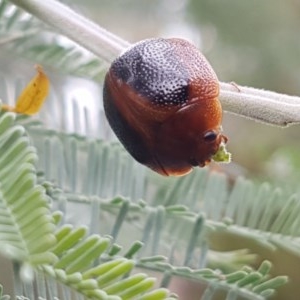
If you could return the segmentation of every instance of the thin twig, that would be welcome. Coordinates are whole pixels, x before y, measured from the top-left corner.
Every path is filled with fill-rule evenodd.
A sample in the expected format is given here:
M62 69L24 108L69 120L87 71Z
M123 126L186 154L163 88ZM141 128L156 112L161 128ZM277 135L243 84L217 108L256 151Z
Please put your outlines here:
M63 4L55 0L49 0L45 1L37 0L9 0L56 29L61 33L110 63L127 48L131 46L129 43L92 22ZM264 90L245 87L234 84L221 83L220 100L225 111L246 117L269 124L280 126L285 126L300 123L300 98L286 95Z

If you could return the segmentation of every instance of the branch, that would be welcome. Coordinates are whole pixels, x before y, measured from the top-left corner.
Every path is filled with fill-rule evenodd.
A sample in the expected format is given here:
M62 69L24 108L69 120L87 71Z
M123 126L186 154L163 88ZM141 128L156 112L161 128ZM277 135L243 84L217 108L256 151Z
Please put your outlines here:
M131 45L117 36L111 33L82 16L63 4L55 0L49 0L45 1L37 0L9 0L13 3L42 20L49 25L55 28L62 34L68 37L98 56L110 63L123 51ZM284 127L285 126L300 123L300 97L290 96L269 91L239 86L233 84L221 83L220 100L225 111L253 119L265 123Z
M241 86L235 84L221 83L220 84L221 89L219 98L225 111L249 118L258 121L272 125L275 125L283 127L300 123L300 97L286 95L277 93L270 91Z

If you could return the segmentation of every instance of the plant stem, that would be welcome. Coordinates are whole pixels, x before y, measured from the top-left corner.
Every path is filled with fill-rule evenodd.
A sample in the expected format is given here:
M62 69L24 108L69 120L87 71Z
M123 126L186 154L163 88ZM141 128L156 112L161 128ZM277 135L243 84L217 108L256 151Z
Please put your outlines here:
M96 55L110 63L127 48L131 45L117 36L111 33L82 16L63 4L55 0L49 0L45 1L39 0L9 0L56 29L61 33L82 46L89 50ZM221 83L220 100L225 111L246 117L269 124L280 126L285 126L300 123L300 98L263 90L239 86L235 84Z
M295 96L290 96L269 91L247 87L237 86L236 84L220 83L221 90L220 91L220 99L223 109L226 111L265 123L282 127L295 124L300 123L300 98Z

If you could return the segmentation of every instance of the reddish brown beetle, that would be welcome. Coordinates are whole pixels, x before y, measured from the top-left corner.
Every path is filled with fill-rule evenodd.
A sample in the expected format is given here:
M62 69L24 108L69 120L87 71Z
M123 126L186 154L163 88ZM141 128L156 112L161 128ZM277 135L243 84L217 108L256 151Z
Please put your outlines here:
M202 167L211 161L213 155L217 153L221 144L227 143L227 137L221 133L222 109L218 99L219 91L219 84L217 76L208 62L195 46L182 39L173 38L169 39L158 38L145 40L137 43L114 61L105 77L104 90L104 109L109 122L115 133L128 151L136 160L163 175L183 175L191 171L193 167L198 166Z

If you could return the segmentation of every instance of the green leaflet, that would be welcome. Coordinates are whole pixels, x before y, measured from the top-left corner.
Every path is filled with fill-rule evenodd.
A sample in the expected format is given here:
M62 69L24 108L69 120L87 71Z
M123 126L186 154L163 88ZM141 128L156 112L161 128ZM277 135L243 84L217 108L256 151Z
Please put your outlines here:
M152 289L155 279L151 278L144 274L136 274L124 278L125 275L129 275L134 268L135 262L129 259L120 257L118 258L111 257L108 253L111 246L111 239L97 235L92 235L85 237L86 231L84 227L74 229L70 226L64 226L56 232L59 242L52 249L58 256L58 261L53 265L40 265L40 271L82 294L88 297L94 297L97 299L132 299L134 296L143 295L147 296L147 291ZM164 289L150 292L149 299L154 295L159 295L160 299L167 299L169 292ZM91 268L97 260L97 265ZM104 258L103 262L101 257Z
M0 115L0 217L0 251L14 260L35 264L38 262L50 263L56 259L54 255L47 251L55 242L55 237L53 233L54 224L51 221L48 200L42 187L36 183L36 176L34 170L34 163L36 159L36 154L34 150L30 145L28 137L26 137L24 129L18 125L14 125L15 115L11 113L5 113Z

